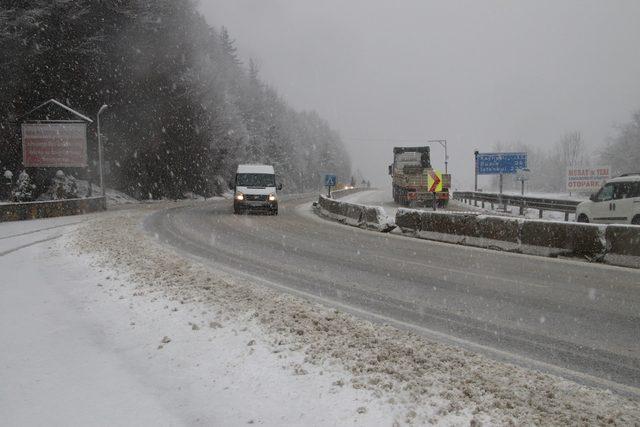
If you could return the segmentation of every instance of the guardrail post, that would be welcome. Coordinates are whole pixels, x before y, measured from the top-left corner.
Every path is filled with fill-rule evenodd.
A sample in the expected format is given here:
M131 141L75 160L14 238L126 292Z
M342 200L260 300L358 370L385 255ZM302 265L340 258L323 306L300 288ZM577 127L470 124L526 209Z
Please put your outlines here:
M485 206L485 201L482 201L481 204L481 205L484 210Z
M570 221L569 220L569 212L565 212L565 217L564 215L565 221L566 222Z
M543 209L539 209L539 219L542 219L543 217Z

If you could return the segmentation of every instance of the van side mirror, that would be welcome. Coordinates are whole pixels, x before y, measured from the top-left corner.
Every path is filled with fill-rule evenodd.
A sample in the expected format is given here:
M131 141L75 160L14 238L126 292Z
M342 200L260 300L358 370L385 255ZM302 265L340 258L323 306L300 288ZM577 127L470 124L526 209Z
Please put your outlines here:
M283 186L282 183L280 183L277 185L277 189L278 191L282 190Z
M234 189L235 186L233 182L231 181L229 181L228 184L229 189Z
M393 165L389 165L388 168L388 174L391 175L393 174Z
M589 199L594 202L597 202L597 194L599 193L594 193L590 195Z

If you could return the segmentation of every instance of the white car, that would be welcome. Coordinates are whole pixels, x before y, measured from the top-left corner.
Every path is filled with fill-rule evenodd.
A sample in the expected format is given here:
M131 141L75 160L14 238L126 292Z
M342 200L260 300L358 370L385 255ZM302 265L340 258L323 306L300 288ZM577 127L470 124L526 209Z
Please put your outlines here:
M640 225L640 173L627 174L608 180L599 191L590 197L590 201L586 201L579 204L576 209L576 219L578 222L609 223L623 223Z

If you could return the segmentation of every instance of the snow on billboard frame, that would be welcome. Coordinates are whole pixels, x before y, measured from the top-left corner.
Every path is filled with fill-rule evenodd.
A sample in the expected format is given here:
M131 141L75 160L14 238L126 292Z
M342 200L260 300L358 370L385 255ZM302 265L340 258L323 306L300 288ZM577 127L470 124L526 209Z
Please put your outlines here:
M78 119L74 120L50 120L47 116L47 120L30 120L22 122L22 139L23 167L88 167L86 128L86 124L94 122L89 118L59 102L54 99L50 99L22 116L19 120L32 115L35 112L50 104L60 108L70 113Z

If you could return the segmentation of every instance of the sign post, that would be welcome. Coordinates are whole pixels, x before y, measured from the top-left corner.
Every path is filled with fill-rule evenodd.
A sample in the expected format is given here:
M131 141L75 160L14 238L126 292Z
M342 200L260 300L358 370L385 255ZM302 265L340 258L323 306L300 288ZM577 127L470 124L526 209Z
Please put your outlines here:
M327 173L324 177L324 184L326 188L327 186L328 192L328 197L331 198L331 187L335 187L337 182L337 180L336 175L328 174Z
M529 169L521 169L516 172L515 180L520 182L521 184L521 195L524 196L525 181L529 180ZM519 215L524 215L525 207L526 207L526 203L523 198L523 200L520 205Z
M434 212L437 207L437 202L436 193L442 191L443 187L442 173L436 170L430 169L428 172L428 191L433 195L433 201L432 205Z
M100 184L102 191L102 196L105 197L106 191L104 184L103 173L103 151L101 135L100 120L100 115L108 106L105 104L101 106L101 107L97 113L97 135L98 139L99 169L99 174Z
M475 172L474 174L475 178L474 191L477 192L478 190L478 159L479 151L475 150L477 151L474 151L475 167ZM475 201L474 199L474 203L475 205Z
M529 180L529 174L530 170L528 169L521 169L516 172L516 175L515 180L520 182L521 184L521 195L524 196L524 191L525 181Z

